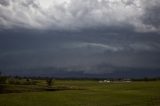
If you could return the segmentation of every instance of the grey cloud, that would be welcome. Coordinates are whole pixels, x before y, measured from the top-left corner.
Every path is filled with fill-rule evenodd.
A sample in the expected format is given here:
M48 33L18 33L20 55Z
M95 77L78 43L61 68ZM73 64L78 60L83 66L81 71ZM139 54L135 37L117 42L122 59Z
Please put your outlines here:
M154 27L158 29L159 31L160 29L160 13L159 15L160 7L160 1L158 0L151 0L153 1L148 1L148 3L146 3L145 8L145 12L143 17L143 21L145 25L146 24Z
M8 1L10 0L1 0L0 3L0 4L4 6L8 6L10 2Z
M120 0L127 5L136 5L135 1L137 0Z
M58 67L69 70L74 71L83 71L86 73L105 73L118 72L122 70L143 69L154 70L160 69L160 42L159 44L160 39L158 35L154 35L149 33L145 34L139 35L139 33L126 34L121 32L117 33L97 32L92 33L84 32L76 32L70 33L64 31L56 33L51 31L51 32L36 33L32 32L33 33L27 32L14 32L10 31L4 33L9 33L4 35L2 30L0 38L0 66L1 70L26 70L46 67Z
M44 70L61 68L61 70L72 72L77 71L75 72L94 73L108 73L125 71L130 70L134 72L134 70L160 70L160 55L159 16L158 18L159 0L154 0L150 1L146 0L85 0L1 0L0 5L0 70L6 71L6 73L18 70L27 70L29 72L40 69ZM144 32L146 33L139 33Z
M84 49L83 48L91 50L95 50L95 52L100 52L108 50L109 51L113 51L114 52L119 51L123 49L122 47L119 47L111 45L100 43L86 42L74 42L76 43L71 43L68 45L64 47L69 48L73 48L71 49L75 48L78 49L76 48L80 49Z
M75 30L98 27L119 27L119 28L125 25L126 26L133 26L133 30L143 32L143 30L148 31L153 31L153 28L159 26L158 24L159 20L158 16L155 14L159 8L158 3L156 6L152 5L156 0L152 1L142 0L118 0L114 1L108 0L64 0L61 1L57 0L50 0L52 1L46 0L47 1L39 0L23 0L19 1L15 0L2 0L1 3L5 6L0 6L0 26L6 28L14 28L16 27L33 29L40 29L63 30ZM145 13L146 18L144 20L151 20L146 23L142 18ZM148 24L153 24L151 23L156 24L149 28ZM145 5L149 5L150 7L149 9L145 8L148 7ZM150 12L145 12L148 11Z

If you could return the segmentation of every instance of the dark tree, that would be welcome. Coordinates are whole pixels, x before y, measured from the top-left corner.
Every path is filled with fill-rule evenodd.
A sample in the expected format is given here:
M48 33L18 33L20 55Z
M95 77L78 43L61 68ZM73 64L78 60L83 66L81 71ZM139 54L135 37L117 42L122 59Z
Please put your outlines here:
M50 87L53 85L53 79L51 78L49 78L45 81L47 82L47 86Z

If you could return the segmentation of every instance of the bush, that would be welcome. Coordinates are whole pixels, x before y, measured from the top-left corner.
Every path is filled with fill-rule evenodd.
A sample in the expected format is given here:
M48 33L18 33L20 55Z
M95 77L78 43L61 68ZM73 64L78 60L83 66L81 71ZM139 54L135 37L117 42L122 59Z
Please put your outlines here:
M52 78L50 78L46 80L47 84L48 87L52 87L52 86L54 82Z
M6 84L7 80L7 77L0 76L0 84Z
M31 79L29 79L27 78L25 82L22 84L29 85L36 85L37 83L37 82Z
M17 79L13 78L9 78L11 79L8 79L8 83L10 84L14 84L19 85L22 83Z
M0 93L4 93L5 89L5 85L1 85L0 83Z

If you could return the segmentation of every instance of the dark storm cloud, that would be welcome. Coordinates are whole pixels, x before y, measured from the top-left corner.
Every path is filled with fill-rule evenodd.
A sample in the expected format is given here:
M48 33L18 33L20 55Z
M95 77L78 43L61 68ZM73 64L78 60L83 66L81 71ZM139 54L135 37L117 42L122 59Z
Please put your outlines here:
M49 73L45 75L55 74L61 72L67 74L66 72L83 75L84 74L110 74L114 73L120 74L121 72L142 73L148 73L160 70L160 37L159 22L160 24L159 16L160 2L157 0L148 1L148 0L79 0L22 0L1 0L0 3L0 71L7 74L8 73L13 74L20 73L29 75L37 73L45 74L44 72Z
M95 32L91 30L79 32L69 32L61 31L63 32L49 31L45 32L29 31L11 31L1 31L0 48L0 67L3 73L17 74L24 74L39 73L36 71L40 70L40 74L49 75L44 73L47 72L55 74L59 71L63 72L76 73L81 72L85 74L96 74L100 75L107 74L125 72L141 72L147 72L143 70L160 70L160 39L159 34L155 33L139 33L119 31L108 32L104 31ZM55 69L57 71L54 73Z

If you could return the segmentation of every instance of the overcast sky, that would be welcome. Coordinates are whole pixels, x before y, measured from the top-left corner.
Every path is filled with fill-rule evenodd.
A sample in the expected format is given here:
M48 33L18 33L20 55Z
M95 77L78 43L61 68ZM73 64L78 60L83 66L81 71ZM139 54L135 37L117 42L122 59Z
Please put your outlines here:
M128 73L124 75L134 74L136 76L160 76L160 4L160 0L0 0L0 69L2 73L7 74L30 75L34 74L43 75L43 74L48 75L62 73L59 75L65 76L66 72L70 72L68 76L74 72L73 76L80 73L89 75L93 74L98 76L101 75L123 75L119 73Z

